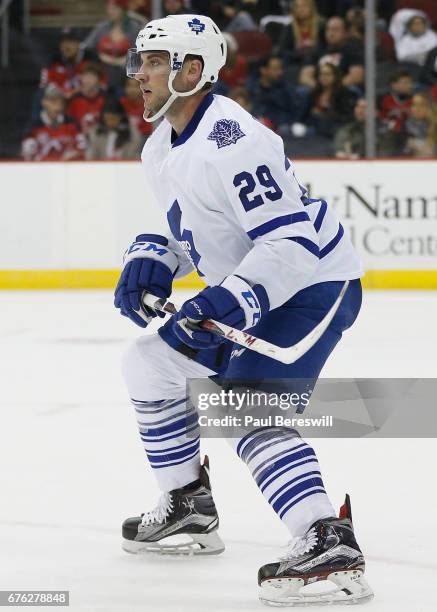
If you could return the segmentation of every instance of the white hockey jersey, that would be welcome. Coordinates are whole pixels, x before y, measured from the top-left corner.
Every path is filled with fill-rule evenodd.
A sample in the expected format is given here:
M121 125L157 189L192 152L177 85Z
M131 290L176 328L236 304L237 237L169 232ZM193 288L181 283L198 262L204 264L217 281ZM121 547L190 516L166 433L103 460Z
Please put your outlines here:
M208 94L181 135L177 136L165 119L144 145L142 160L147 179L158 201L166 212L169 226L169 245L178 258L179 268L176 277L184 276L195 267L208 285L217 285L230 275L240 276L251 284L261 284L266 290L272 309L281 305L303 288L324 281L355 279L362 275L361 265L357 254L343 228L325 201L308 199L305 189L297 182L292 165L285 156L282 139L260 123L235 102L222 96Z

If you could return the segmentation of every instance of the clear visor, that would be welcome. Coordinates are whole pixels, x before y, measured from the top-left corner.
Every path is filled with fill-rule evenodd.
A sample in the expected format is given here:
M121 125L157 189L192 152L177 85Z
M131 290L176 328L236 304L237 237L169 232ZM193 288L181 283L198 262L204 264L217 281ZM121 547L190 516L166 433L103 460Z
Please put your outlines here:
M130 48L127 53L126 64L126 73L129 78L134 78L141 70L142 63L141 54L137 52L136 48Z
M151 53L155 52L160 54L164 54L169 62L169 52L166 50L156 50L152 49L150 50L137 52L136 48L130 48L127 53L126 62L126 73L129 78L135 78L136 75L140 73L143 64L142 57L141 58L142 53Z

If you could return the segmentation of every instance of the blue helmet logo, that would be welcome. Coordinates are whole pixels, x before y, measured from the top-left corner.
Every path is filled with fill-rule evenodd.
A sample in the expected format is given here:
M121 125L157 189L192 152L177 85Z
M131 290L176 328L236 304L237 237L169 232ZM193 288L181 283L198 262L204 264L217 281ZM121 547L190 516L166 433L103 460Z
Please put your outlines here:
M199 33L202 33L205 29L205 24L201 22L198 18L193 18L192 21L189 21L188 24L189 25L191 30L196 33L196 37Z

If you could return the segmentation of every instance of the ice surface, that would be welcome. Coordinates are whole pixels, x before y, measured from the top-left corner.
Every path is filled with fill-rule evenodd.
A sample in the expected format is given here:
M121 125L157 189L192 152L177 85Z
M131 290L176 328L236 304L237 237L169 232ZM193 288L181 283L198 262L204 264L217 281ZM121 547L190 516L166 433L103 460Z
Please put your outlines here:
M259 565L275 559L288 534L257 490L246 468L221 440L207 440L202 449L210 455L215 498L221 515L221 535L228 547L223 556L189 559L135 556L124 553L120 546L120 526L123 518L154 507L157 491L138 438L133 409L128 402L119 372L119 359L125 344L142 332L113 309L110 291L78 292L1 292L0 297L1 378L0 395L1 424L0 431L0 589L70 589L71 610L213 612L265 609L257 601L256 573ZM346 490L351 494L357 535L368 559L368 577L377 597L367 608L373 612L437 610L436 574L436 440L381 440L362 439L358 440L314 440L327 487L334 505L339 506ZM323 372L324 376L432 377L436 375L437 292L366 292L363 311L354 328L347 333ZM418 406L413 418L420 418L420 412L436 406Z

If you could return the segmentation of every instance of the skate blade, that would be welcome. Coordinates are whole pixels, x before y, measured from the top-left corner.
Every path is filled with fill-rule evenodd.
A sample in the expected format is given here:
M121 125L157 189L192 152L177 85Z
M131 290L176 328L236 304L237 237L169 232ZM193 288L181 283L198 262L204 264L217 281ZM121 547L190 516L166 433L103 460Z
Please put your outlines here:
M179 534L165 538L157 542L145 542L122 539L122 548L127 552L135 554L146 554L151 553L165 555L194 556L203 555L216 555L222 553L225 549L224 544L216 530L209 533L201 534Z
M280 607L298 607L328 605L334 604L339 605L350 605L367 603L373 598L374 594L364 578L362 570L351 570L335 572L328 575L326 580L317 580L311 584L304 585L303 579L297 578L275 578L263 581L260 590L259 600L266 605Z

